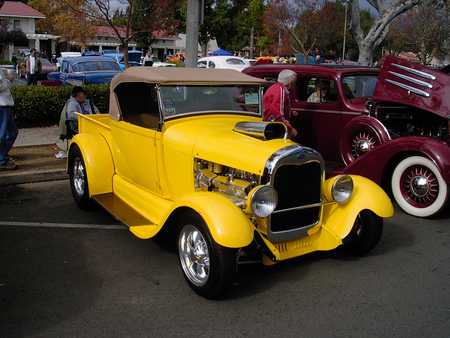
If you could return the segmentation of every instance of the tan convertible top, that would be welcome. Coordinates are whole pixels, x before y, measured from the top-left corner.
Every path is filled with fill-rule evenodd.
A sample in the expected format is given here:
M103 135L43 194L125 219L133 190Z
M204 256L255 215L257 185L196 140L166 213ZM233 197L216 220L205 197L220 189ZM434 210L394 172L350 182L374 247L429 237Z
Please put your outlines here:
M111 84L111 91L113 91L118 84L125 82L142 82L166 84L245 84L263 85L267 81L247 75L235 70L219 69L186 68L180 67L154 67L140 66L138 67L132 67L127 69L113 78Z

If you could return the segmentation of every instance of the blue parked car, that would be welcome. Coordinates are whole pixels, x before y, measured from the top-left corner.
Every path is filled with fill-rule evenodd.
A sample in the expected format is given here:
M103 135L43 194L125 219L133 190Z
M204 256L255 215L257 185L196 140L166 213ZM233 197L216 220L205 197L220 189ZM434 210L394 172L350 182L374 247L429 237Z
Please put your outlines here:
M134 50L129 50L128 52L129 62L129 66L132 67L136 66L140 66L141 64L140 62L143 55L144 54L140 51ZM115 59L119 66L122 71L125 70L125 66L124 57L123 53L113 52L111 53L105 53L103 54L104 56L109 57Z
M62 58L60 62L60 70L57 72L52 72L48 74L48 81L62 81L62 86L75 85L104 84L109 84L115 75L121 72L119 65L112 58L101 56L83 56L79 57L72 57Z

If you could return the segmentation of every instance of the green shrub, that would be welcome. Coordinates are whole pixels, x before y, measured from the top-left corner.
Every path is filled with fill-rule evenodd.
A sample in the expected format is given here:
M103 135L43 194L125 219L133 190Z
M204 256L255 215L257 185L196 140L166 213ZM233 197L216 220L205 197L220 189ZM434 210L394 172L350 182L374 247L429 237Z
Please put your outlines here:
M18 86L16 87L10 87L11 93L14 99L15 103L13 110L15 121L18 128L25 128L49 126L59 124L60 114L66 102L70 97L73 86L62 87L28 86ZM109 85L88 85L83 87L86 91L86 97L92 100L101 113L109 113Z

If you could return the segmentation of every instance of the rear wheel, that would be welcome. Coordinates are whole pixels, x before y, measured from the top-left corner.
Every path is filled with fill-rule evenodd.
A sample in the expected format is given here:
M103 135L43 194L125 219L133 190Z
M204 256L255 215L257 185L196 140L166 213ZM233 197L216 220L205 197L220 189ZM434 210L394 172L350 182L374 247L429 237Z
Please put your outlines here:
M220 297L231 288L237 268L237 250L223 247L216 243L212 238L202 217L194 212L188 212L183 216L178 233L178 250L181 267L185 278L191 288L198 294L203 297L210 299L215 299Z
M70 150L68 161L69 175L71 188L73 196L78 206L82 209L89 210L94 206L94 203L90 197L89 194L88 178L87 177L85 163L81 152L78 145L74 144Z
M392 192L395 199L399 206L406 212L414 216L421 217L430 217L436 215L445 208L449 197L449 187L441 175L436 165L430 159L420 156L412 156L402 160L395 169L392 176L391 183Z
M343 249L348 253L355 255L361 255L370 251L377 245L381 237L383 228L383 219L371 211L369 210L363 210L358 215L351 231L343 240Z

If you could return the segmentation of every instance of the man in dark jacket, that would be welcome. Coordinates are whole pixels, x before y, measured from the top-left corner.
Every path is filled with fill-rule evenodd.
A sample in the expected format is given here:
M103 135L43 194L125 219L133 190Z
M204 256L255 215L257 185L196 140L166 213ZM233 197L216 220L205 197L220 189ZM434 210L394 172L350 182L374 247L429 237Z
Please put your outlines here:
M36 55L36 49L32 48L34 49L31 49L30 53L24 60L25 67L26 71L26 75L27 85L37 85L38 75L41 72L42 68L42 64L40 60Z

